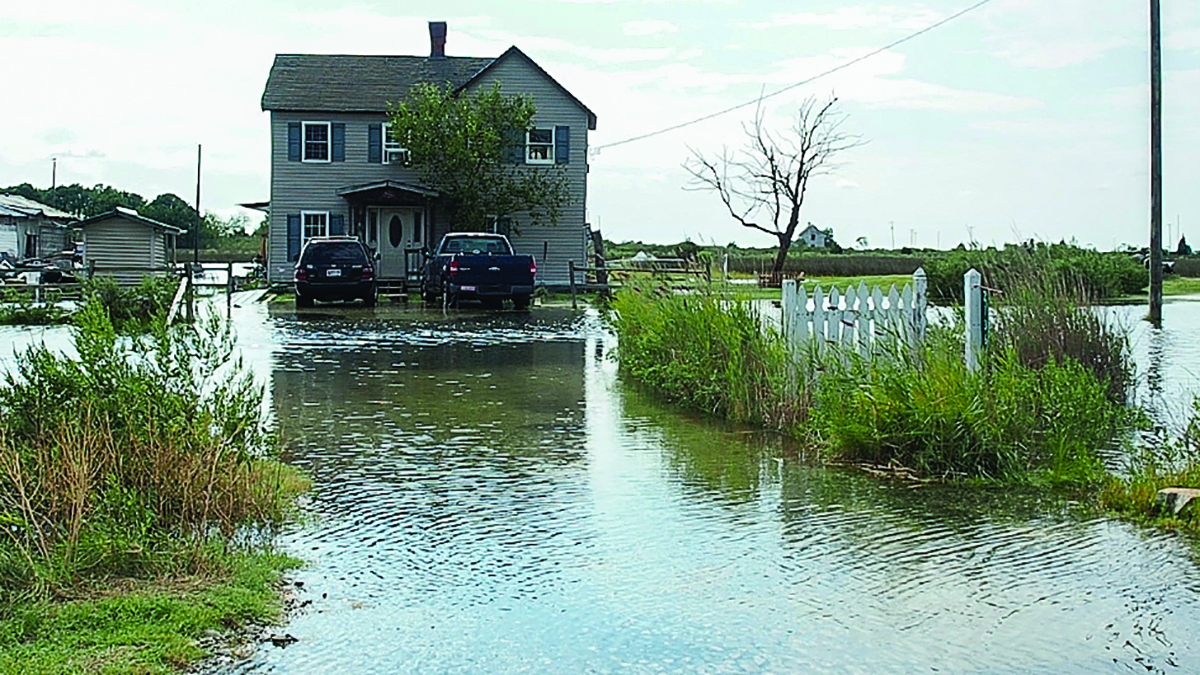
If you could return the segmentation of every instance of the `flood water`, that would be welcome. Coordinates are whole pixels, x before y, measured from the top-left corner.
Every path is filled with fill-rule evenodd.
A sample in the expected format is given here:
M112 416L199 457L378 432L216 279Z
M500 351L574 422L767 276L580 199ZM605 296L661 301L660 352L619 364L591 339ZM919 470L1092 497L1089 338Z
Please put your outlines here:
M288 674L373 673L1051 673L1200 672L1200 572L1190 543L1182 537L1104 519L1045 492L909 486L810 464L782 439L701 420L660 407L620 381L612 356L616 343L595 314L555 309L488 315L355 310L294 311L251 304L234 311L243 349L266 383L287 457L315 478L304 519L285 530L279 545L308 563L295 575L305 607L282 629L300 640L286 649L263 645L246 661L209 665L207 673ZM1164 420L1188 407L1200 355L1200 301L1167 304L1165 331L1153 332L1137 321L1142 308L1113 308L1133 329L1143 397ZM64 342L63 330L3 330L0 343Z

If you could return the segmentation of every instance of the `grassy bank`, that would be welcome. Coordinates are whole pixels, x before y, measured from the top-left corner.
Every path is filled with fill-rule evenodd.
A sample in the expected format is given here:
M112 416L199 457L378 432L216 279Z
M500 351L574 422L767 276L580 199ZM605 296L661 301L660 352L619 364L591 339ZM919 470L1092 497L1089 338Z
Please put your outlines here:
M262 389L236 359L231 329L214 316L193 326L169 327L151 320L148 333L120 333L105 303L85 303L74 331L74 359L36 345L18 356L16 366L0 385L0 548L0 662L8 672L156 672L198 657L197 632L268 621L279 612L274 579L291 562L268 553L262 544L291 511L293 499L309 485L296 470L275 460L275 441L262 416ZM96 616L84 630L82 616Z
M79 586L69 598L27 600L0 607L0 675L49 675L87 673L125 674L174 673L205 656L215 634L236 633L282 620L284 607L277 583L282 572L299 564L294 559L264 552L222 554L220 565L205 574L175 576L164 579L124 579L110 586Z
M926 477L1012 482L1053 483L1092 488L1106 480L1099 451L1120 441L1137 415L1124 404L1131 381L1127 339L1101 321L1051 275L1026 267L1001 280L1009 290L1010 303L998 310L984 369L970 373L963 365L962 327L933 328L918 353L898 348L870 359L832 349L790 359L781 334L762 325L750 302L713 295L679 296L646 287L618 293L610 315L620 339L618 354L623 373L672 402L735 421L776 429L804 440L833 460L900 466Z

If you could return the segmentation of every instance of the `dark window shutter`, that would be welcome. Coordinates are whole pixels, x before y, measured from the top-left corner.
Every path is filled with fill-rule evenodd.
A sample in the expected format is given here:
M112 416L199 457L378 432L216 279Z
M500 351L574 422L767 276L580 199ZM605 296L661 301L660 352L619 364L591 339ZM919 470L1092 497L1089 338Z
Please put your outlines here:
M288 161L301 161L301 124L297 122L290 122L288 125Z
M554 139L555 141L555 164L568 164L570 156L570 147L569 143L570 133L570 126L556 126Z
M333 123L331 126L331 161L336 162L345 162L345 135L346 125L343 123Z
M295 262L299 257L301 245L301 217L297 214L289 214L287 217L287 233L288 261Z
M345 221L344 216L340 214L331 215L330 220L330 234L334 236L345 235Z
M523 164L525 156L525 142L524 133L518 130L514 130L507 134L506 143L503 150L501 159L502 163L513 164Z
M382 124L372 124L368 126L368 162L377 164L382 162Z

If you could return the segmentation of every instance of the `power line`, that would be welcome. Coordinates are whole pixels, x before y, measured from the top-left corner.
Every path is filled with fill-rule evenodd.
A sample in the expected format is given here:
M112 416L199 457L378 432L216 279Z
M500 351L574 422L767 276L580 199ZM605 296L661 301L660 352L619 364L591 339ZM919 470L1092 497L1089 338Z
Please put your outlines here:
M710 114L689 121L637 136L595 147L591 152L596 153L602 150L646 139L700 123L758 103L763 100L776 96L845 69L921 36L953 21L990 3L993 0L981 0L975 4L957 12L935 23L866 54L839 65L809 78L756 98Z

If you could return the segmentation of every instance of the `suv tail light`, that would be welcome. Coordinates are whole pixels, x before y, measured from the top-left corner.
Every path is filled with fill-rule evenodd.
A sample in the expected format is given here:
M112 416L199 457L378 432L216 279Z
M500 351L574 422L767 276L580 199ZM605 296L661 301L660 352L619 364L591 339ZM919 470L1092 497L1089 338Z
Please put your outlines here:
M537 268L536 261L531 258L530 267L530 277L536 277Z
M454 258L450 261L448 270L449 276L454 277L458 275L459 269L459 264L457 258Z
M360 279L365 280L369 280L374 278L374 270L372 266L368 265L363 268Z
M306 272L303 268L297 267L294 271L294 281L305 281L307 277Z

